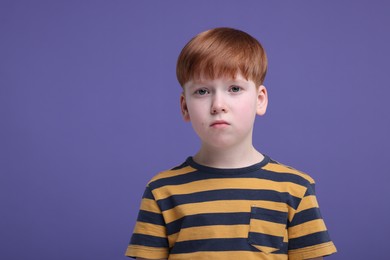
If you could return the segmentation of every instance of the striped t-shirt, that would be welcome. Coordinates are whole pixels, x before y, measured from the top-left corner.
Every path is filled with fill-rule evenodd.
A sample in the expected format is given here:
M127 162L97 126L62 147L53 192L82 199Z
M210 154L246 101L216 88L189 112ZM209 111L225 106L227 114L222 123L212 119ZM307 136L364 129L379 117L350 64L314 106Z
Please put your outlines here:
M126 252L126 256L156 259L160 258L173 259L249 259L305 259L328 255L337 251L330 238L320 212L314 189L314 180L306 174L272 160L266 155L263 161L252 166L236 169L219 169L199 165L190 157L180 166L158 174L147 185L142 201L134 232Z

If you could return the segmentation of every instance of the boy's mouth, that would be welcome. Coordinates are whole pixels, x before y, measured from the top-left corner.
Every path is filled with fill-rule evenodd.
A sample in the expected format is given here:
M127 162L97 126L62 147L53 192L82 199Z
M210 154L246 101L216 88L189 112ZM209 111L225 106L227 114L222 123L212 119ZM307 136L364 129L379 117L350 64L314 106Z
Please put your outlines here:
M210 127L220 127L227 126L230 124L223 120L218 120L213 122L210 124Z

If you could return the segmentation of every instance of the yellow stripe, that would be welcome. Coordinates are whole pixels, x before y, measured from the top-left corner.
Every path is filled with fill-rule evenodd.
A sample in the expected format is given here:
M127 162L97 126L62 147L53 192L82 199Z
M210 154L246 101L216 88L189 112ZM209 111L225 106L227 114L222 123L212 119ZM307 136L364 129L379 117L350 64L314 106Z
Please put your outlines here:
M288 233L286 228L283 239L283 242L287 243L288 241Z
M309 221L293 227L289 228L288 232L289 234L289 238L291 239L311 234L318 232L325 231L327 230L324 222L322 219L319 219L315 220Z
M170 246L174 245L175 242L185 241L192 240L214 238L247 238L249 233L249 225L240 225L214 225L197 227L183 228L178 232L174 234L168 236ZM286 228L282 233L284 242L288 242L288 237ZM278 233L277 236L281 236L281 233Z
M189 166L175 170L170 170L164 171L159 173L150 180L149 183L150 183L157 180L169 177L172 177L181 175L186 174L190 172L196 171L197 170Z
M139 222L137 221L135 226L134 233L141 234L145 234L154 236L158 237L162 237L165 238L166 236L166 228L163 226L147 223L143 222Z
M203 239L226 238L248 238L248 225L209 225L211 226L206 226L186 228L181 229L178 237L176 233L168 237L169 240L175 241L175 237L177 237L176 242L192 240Z
M145 198L143 198L141 202L140 210L144 210L147 211L161 214L161 212L156 202L153 200Z
M181 231L184 229L181 229L180 231L174 234L168 236L168 239L169 247L173 247L173 246L177 240L179 235L181 235Z
M280 173L289 173L297 175L307 180L312 184L314 184L314 180L308 175L302 172L287 166L280 164L268 163L270 164L265 165L262 169Z
M297 209L296 212L297 213L307 209L314 208L318 208L319 206L316 197L314 195L310 195L310 196L305 197L301 200L300 204Z
M247 212L251 212L251 206L254 205L257 207L261 207L269 209L281 211L282 209L287 212L288 205L284 203L256 200L222 200L218 201L205 202L186 204L180 205L174 208L167 210L163 212L164 218L167 224L180 218L184 216L188 216L197 214L210 213L224 213Z
M287 192L293 195L293 196L302 197L306 191L306 187L292 183L282 183L269 180L262 179L246 178L227 178L225 179L212 179L197 181L180 185L169 185L158 188L153 191L157 200L166 198L173 195L186 194L205 191L223 189L235 189L260 190L258 189L270 190L280 192Z
M164 248L149 247L145 246L137 245L129 245L126 251L125 255L128 256L151 259L167 259L168 257L168 249Z
M271 247L265 246L261 246L256 244L252 244L252 246L265 253L268 254L278 250L278 248Z
M235 260L239 259L252 260L286 260L288 259L287 255L281 254L266 254L262 252L235 251L219 251L217 252L199 252L180 254L174 254L169 256L169 260L186 260L201 259L224 260Z
M286 225L284 224L277 223L261 220L255 219L251 219L250 224L250 230L251 232L255 232L265 234L276 236L284 236Z

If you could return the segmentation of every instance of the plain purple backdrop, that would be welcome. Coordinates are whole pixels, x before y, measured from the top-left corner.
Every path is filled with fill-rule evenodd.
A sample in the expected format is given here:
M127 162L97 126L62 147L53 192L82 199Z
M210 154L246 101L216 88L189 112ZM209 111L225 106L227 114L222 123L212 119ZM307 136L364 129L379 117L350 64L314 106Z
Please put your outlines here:
M340 252L328 259L388 259L390 159L389 73L390 43L390 5L388 1L221 1L124 1L33 1L1 0L0 6L0 258L8 260L36 259L77 260L122 260L136 220L140 200L146 183L156 173L179 164L198 150L199 142L190 125L182 121L179 108L180 87L175 78L175 63L180 50L191 37L206 29L222 26L238 28L251 34L262 42L269 57L269 70L265 83L268 89L270 101L267 115L256 120L254 141L257 148L277 160L309 173L317 181L317 196L331 236Z

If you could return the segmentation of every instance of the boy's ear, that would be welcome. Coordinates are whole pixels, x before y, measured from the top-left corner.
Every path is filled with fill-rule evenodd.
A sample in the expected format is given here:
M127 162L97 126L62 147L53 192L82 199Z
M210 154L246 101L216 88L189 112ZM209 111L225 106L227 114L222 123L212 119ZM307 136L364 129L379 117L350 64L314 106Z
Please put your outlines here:
M187 105L184 93L182 93L180 97L180 103L182 116L185 122L189 122L190 121L190 117L188 111Z
M257 106L257 114L261 116L265 114L266 112L267 107L268 103L268 98L267 91L265 87L265 86L262 85L258 87L257 100L258 101Z

